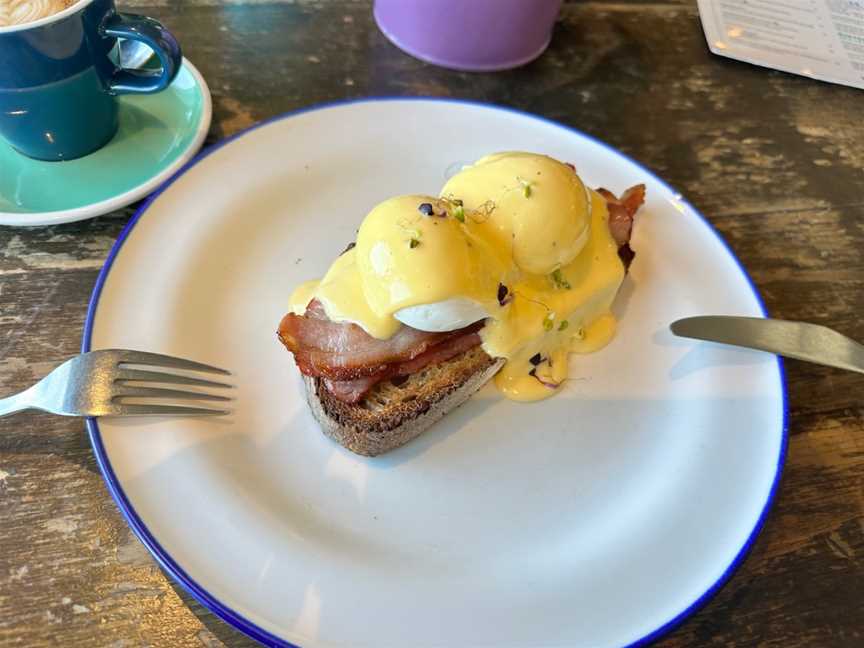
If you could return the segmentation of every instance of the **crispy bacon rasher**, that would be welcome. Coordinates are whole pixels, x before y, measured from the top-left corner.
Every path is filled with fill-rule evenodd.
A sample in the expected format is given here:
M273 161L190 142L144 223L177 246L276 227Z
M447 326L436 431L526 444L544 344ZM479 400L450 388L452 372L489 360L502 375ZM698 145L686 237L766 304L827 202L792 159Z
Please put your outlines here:
M326 387L338 399L348 403L356 403L363 399L370 390L377 384L385 380L397 380L411 375L420 371L428 365L440 363L450 359L481 344L480 335L475 331L480 327L476 325L471 327L475 330L444 341L430 348L413 359L405 362L391 364L385 369L376 374L352 380L340 381L325 380Z
M644 202L646 186L642 183L627 189L619 199L611 192L603 188L598 188L597 192L606 199L609 216L609 228L613 238L619 247L618 254L627 270L635 255L629 244L635 215L638 209Z
M477 332L482 326L482 321L465 328L445 333L428 333L404 325L390 339L382 340L371 337L356 324L332 322L328 319L320 302L312 299L303 316L289 313L281 321L277 335L289 351L293 353L300 371L306 375L325 378L326 387L343 402L356 402L362 399L374 385L383 380L417 372L427 365L444 361L480 344L480 338Z

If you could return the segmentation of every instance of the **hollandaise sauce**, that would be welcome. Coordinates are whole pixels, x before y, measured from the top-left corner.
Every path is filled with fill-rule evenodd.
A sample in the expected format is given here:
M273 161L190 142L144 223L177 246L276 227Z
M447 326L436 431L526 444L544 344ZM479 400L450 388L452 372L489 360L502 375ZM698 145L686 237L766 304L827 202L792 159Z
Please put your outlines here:
M376 206L361 224L355 247L338 257L321 281L303 283L291 297L291 310L301 315L312 298L318 298L331 321L356 323L374 338L387 339L403 324L430 331L456 330L476 321L486 320L481 332L482 347L490 356L505 358L507 362L495 378L496 386L509 398L526 402L552 396L568 377L569 353L589 353L604 347L614 335L615 321L609 310L626 273L609 230L606 200L586 187L571 167L546 156L524 153L503 153L485 157L448 180L439 196L409 195L394 197Z

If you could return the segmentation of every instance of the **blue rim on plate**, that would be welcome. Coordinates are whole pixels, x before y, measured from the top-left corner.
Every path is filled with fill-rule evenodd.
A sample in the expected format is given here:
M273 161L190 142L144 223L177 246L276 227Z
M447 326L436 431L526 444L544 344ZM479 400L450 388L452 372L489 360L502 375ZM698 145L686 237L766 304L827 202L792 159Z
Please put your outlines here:
M620 158L634 165L676 196L681 194L643 165L598 139L575 128L520 110L477 101L431 97L373 97L328 102L292 111L263 121L237 133L202 151L161 186L136 212L121 232L97 278L88 307L82 342L81 352L90 352L94 320L102 290L114 261L132 230L154 201L188 170L207 157L232 141L268 124L309 112L350 104L391 101L430 101L474 106L506 112L535 120L567 130L604 148ZM194 598L223 620L265 645L280 648L300 648L253 623L219 601L188 575L159 543L135 511L114 472L104 447L96 418L87 418L86 423L96 459L109 491L133 532L147 548L162 568ZM777 492L787 451L789 410L785 371L782 359L778 356L776 360L782 391L782 409L781 442L774 479L764 506L749 536L732 561L715 583L684 610L645 636L630 644L627 648L648 645L671 631L705 605L728 581L747 556L766 519ZM753 281L731 248L707 218L682 198L682 202L704 223L722 245L751 289L763 317L769 317L764 302Z

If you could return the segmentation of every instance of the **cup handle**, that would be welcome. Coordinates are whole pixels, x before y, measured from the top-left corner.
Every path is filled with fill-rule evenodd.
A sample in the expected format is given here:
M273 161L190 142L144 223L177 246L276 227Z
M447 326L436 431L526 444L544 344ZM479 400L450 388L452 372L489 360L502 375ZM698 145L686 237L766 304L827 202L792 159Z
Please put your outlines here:
M161 70L139 70L117 69L109 83L109 91L115 95L134 93L145 94L159 92L168 87L177 74L182 64L182 54L180 46L175 37L157 21L147 17L131 14L115 13L106 19L101 28L102 34L107 37L116 37L143 42L155 52L161 63Z

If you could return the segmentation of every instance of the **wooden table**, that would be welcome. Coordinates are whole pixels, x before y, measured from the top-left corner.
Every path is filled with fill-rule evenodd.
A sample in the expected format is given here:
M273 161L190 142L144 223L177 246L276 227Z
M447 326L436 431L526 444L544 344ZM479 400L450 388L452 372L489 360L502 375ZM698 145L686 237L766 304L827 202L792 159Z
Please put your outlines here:
M864 93L717 58L707 52L694 2L567 2L550 51L538 61L520 70L496 74L465 74L434 68L409 58L389 44L373 25L369 1L224 2L155 0L125 3L170 25L211 85L215 111L210 143L275 114L323 101L371 95L433 95L478 99L521 108L580 128L633 155L681 190L721 231L751 273L773 316L823 323L864 340ZM195 603L163 574L127 528L102 482L81 421L29 414L0 420L0 646L147 646L171 648L255 645ZM861 646L864 636L864 376L790 361L787 365L791 410L789 455L777 501L749 558L716 598L662 642L661 646ZM19 391L78 350L87 301L99 268L134 207L78 224L31 230L0 228L0 394Z

